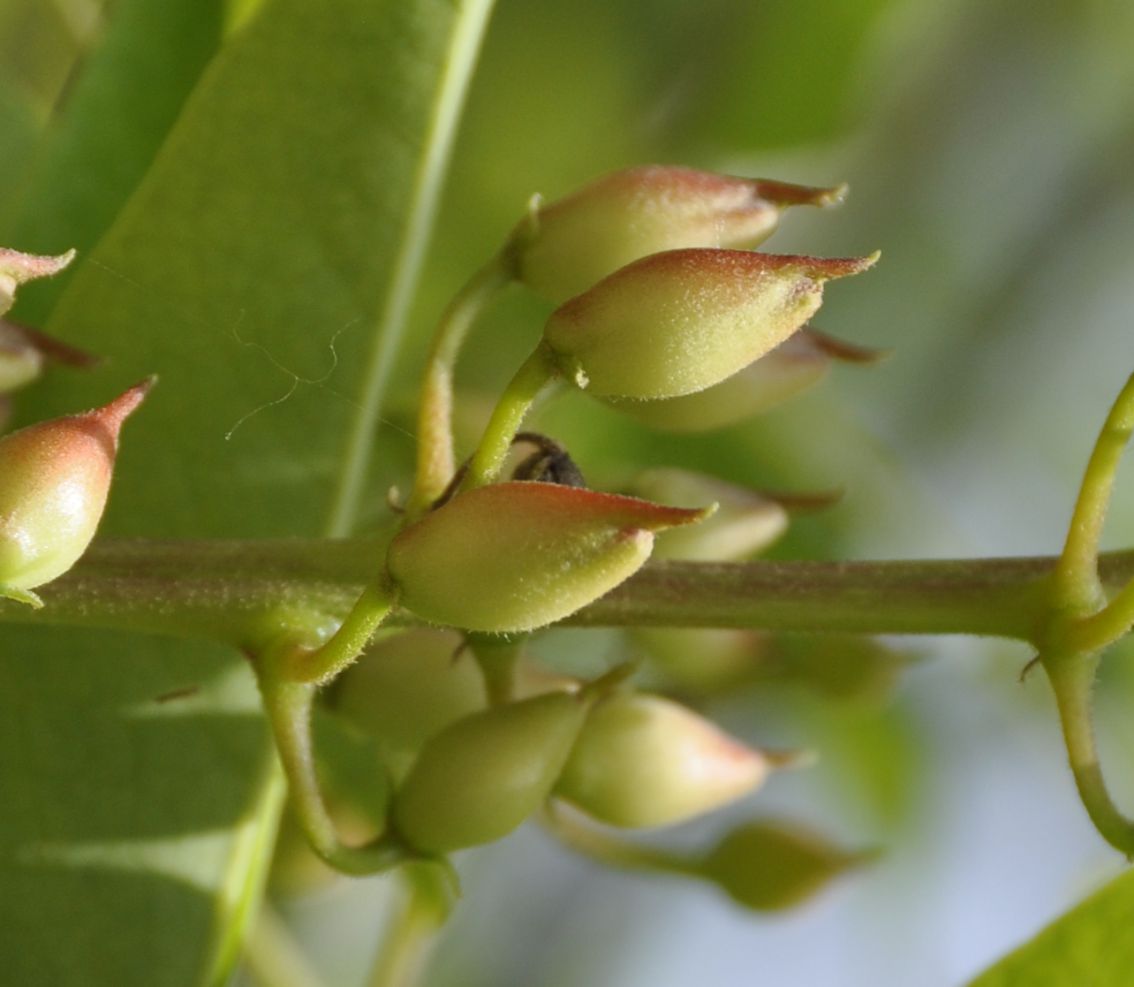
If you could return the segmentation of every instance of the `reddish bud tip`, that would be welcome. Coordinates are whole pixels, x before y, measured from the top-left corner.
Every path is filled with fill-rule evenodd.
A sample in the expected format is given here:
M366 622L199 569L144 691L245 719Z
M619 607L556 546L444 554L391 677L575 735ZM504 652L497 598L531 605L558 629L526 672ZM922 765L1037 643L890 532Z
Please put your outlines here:
M157 375L150 375L104 406L87 413L98 421L116 439L123 423L141 404L158 379Z

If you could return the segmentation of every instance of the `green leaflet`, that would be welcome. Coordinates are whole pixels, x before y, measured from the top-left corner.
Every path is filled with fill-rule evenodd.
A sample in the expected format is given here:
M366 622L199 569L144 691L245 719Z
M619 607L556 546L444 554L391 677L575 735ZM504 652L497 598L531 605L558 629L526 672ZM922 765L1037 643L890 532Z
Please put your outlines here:
M1 207L4 242L22 244L27 251L55 252L49 245L60 242L85 254L107 229L148 168L191 89L220 44L223 10L222 0L179 0L157 4L149 0L121 0L112 10L103 37L81 65L74 82L59 99L26 173L13 185ZM17 313L32 324L42 322L70 278L67 273L24 297Z
M1056 920L1033 939L1005 957L970 983L970 987L1065 987L1072 984L1093 987L1124 987L1129 984L1134 966L1134 939L1130 934L1134 916L1134 872L1126 872L1076 907Z
M125 435L104 533L185 536L308 534L349 529L360 494L381 497L360 484L402 318L414 285L462 96L489 9L489 0L275 0L232 36L198 83L141 183L94 250L83 255L49 322L50 331L109 358L98 371L81 375L61 370L21 398L21 418L92 406L126 382L155 371L162 379L146 414ZM239 940L239 918L255 895L279 793L251 675L240 657L197 644L113 634L6 630L0 645L0 967L7 982L34 985L177 985L222 982Z

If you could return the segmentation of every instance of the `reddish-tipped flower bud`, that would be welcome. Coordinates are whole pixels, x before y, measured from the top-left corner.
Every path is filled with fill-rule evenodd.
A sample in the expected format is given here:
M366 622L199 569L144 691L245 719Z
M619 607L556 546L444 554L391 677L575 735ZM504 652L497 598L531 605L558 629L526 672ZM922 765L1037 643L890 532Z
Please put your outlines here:
M686 247L753 247L772 234L785 207L802 204L825 206L840 202L846 188L815 188L772 181L743 179L679 167L654 165L628 169L604 176L566 197L540 209L520 228L517 237L518 277L530 287L557 304L580 293L619 268L651 253Z
M35 424L0 439L0 595L38 605L38 598L28 591L67 572L83 553L96 532L107 498L121 424L143 399L152 384L153 377L137 385L100 409Z
M721 428L743 421L777 407L821 382L827 375L833 362L839 360L858 363L872 362L885 355L880 351L852 346L808 328L803 328L733 376L702 391L665 401L651 401L607 399L608 403L646 425L671 432L698 432Z
M639 828L676 824L722 806L758 788L780 757L765 755L724 734L715 725L682 706L660 697L642 694L617 694L599 702L590 712L556 786L556 794L598 820L617 826Z
M400 591L400 604L427 621L474 631L506 632L531 630L564 618L609 591L635 572L649 557L656 531L701 520L708 512L659 506L639 499L538 482L509 482L463 491L446 504L398 534L387 555L388 572Z
M65 268L71 261L76 253L72 250L57 256L45 256L28 254L6 248L0 248L0 315L4 314L13 305L17 287L30 280L55 275Z
M546 800L581 728L591 700L587 696L559 692L481 711L457 721L427 742L393 801L393 822L401 837L418 849L439 854L500 839L517 827Z
M563 375L600 398L663 399L695 393L723 381L776 347L800 328L821 305L823 282L860 273L873 265L878 257L832 259L708 249L685 249L651 255L621 269L554 311L544 329L544 339Z
M833 845L825 838L800 826L768 821L759 821L746 824L729 833L707 857L700 868L701 875L717 884L742 906L758 911L776 911L796 906L811 897L840 874L873 858L874 853L846 851Z
M698 526L668 532L660 537L655 548L655 557L697 561L732 561L744 559L766 549L785 533L788 526L788 512L782 504L753 490L735 485L711 476L674 468L657 468L640 473L631 484L631 493L651 500L689 507L716 502L718 510Z

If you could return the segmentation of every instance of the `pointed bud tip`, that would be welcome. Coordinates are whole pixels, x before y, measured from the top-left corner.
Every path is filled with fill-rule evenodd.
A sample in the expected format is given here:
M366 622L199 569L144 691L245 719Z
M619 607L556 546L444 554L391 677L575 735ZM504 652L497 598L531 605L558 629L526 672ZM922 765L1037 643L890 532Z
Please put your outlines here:
M9 277L19 284L38 278L53 276L68 266L77 254L73 248L60 255L39 255L25 253L7 248L0 248L0 274Z
M806 338L809 343L822 353L831 358L842 362L867 365L881 362L890 358L894 352L893 348L876 348L856 345L824 332L813 326L808 326L800 331Z
M845 182L833 187L817 187L781 182L773 180L754 180L752 186L756 196L777 206L810 205L824 208L840 205L844 200L850 187Z
M158 379L157 375L150 375L128 389L109 403L91 412L103 425L116 434L123 423L141 404Z
M759 753L769 768L776 770L795 770L808 768L814 766L818 761L818 756L816 752L808 749L760 749Z

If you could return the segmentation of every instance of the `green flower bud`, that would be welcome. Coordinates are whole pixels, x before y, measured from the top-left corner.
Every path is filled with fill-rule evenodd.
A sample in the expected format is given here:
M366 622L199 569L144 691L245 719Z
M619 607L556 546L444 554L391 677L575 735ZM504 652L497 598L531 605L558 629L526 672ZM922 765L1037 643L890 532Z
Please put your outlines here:
M641 694L615 694L597 703L589 715L556 786L556 794L602 822L621 827L653 827L675 824L720 807L759 788L776 760L722 733L715 725L680 705L657 696Z
M719 506L711 517L696 526L667 532L658 539L654 555L659 558L699 561L732 561L744 559L769 547L786 531L789 519L787 510L779 502L749 489L707 475L674 468L657 468L640 473L631 484L631 492L646 499L690 507L714 502Z
M465 491L397 535L386 556L389 575L400 590L400 604L427 621L474 631L507 632L531 630L564 618L609 591L635 572L650 555L655 531L700 520L707 512L666 507L633 498L538 482L506 482Z
M0 438L0 595L39 606L38 597L27 591L62 575L80 558L96 532L109 490L119 431L126 417L140 404L153 382L152 378L133 387L108 405L85 413L39 423Z
M695 393L725 380L765 354L796 332L820 307L824 281L860 273L875 263L878 253L864 258L832 259L708 249L680 249L652 255L624 267L554 311L544 329L544 340L563 375L600 398L663 399Z
M827 375L834 360L867 364L882 357L884 352L853 346L809 328L803 328L733 376L702 391L664 401L648 401L608 398L607 403L649 427L679 433L706 431L732 425L775 408L821 382Z
M840 874L871 859L873 853L851 852L836 847L823 837L794 824L760 821L746 824L728 834L703 862L700 871L702 876L716 883L742 906L758 911L774 911L790 908L810 898Z
M464 642L458 633L420 628L394 634L372 644L361 658L348 668L335 684L335 711L379 742L387 762L395 776L403 775L426 740L457 719L486 707L484 679L470 655L458 656Z
M547 799L584 721L589 703L586 696L557 692L474 713L455 722L427 742L393 801L393 821L398 832L409 845L426 852L442 853L498 840L516 828Z
M6 248L0 248L0 315L6 313L14 303L16 290L18 286L30 280L55 275L65 268L75 256L74 249L58 256L45 256L28 254Z
M518 277L536 292L559 304L632 261L659 251L688 247L753 247L772 234L785 207L801 204L824 206L840 202L846 188L815 188L777 182L736 178L686 168L654 165L628 169L604 176L570 195L534 212L516 233Z

